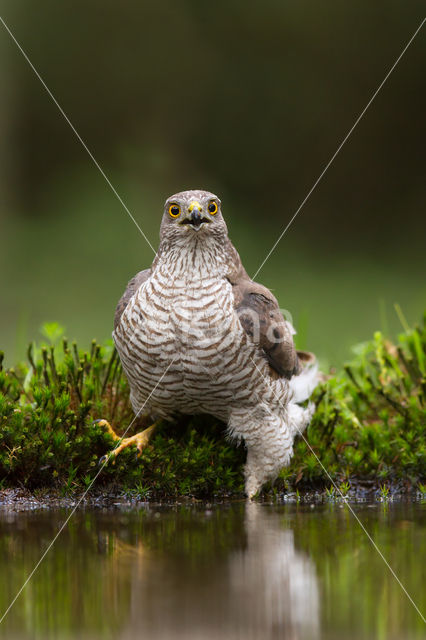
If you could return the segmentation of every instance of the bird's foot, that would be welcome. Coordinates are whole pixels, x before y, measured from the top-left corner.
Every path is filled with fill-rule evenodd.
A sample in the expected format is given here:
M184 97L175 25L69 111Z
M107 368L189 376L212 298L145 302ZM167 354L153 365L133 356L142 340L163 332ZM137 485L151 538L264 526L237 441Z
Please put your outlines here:
M151 436L157 425L157 423L154 424L142 431L132 436L125 438L123 438L117 435L109 423L105 420L96 421L100 426L105 427L115 441L121 441L119 445L108 453L100 458L99 463L101 465L105 463L111 459L115 460L119 453L130 445L135 445L137 448L137 457L139 457L145 447L148 443Z

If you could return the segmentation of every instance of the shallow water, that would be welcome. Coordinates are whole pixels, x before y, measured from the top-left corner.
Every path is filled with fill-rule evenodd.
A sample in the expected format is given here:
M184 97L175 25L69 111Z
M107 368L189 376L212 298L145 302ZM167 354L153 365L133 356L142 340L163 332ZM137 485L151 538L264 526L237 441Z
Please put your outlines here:
M240 502L217 506L151 507L81 510L75 513L1 624L0 638L49 638L246 639L290 638L406 639L426 637L426 626L346 505L269 505ZM418 503L351 505L423 614L426 609L425 571L426 549L425 540L426 506ZM0 511L0 618L68 515L68 510L24 512Z

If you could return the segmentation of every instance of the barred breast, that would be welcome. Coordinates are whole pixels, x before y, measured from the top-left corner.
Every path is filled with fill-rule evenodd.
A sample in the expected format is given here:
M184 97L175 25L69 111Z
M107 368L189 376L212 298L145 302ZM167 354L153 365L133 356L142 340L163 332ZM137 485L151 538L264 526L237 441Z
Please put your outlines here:
M232 407L255 402L255 389L259 376L253 364L253 358L263 370L265 363L254 344L250 342L240 323L235 311L231 284L225 278L226 268L225 257L217 247L197 253L196 247L167 252L163 260L158 260L150 277L131 298L113 334L123 367L130 384L133 411L169 418L178 413L192 414L208 413L227 421Z

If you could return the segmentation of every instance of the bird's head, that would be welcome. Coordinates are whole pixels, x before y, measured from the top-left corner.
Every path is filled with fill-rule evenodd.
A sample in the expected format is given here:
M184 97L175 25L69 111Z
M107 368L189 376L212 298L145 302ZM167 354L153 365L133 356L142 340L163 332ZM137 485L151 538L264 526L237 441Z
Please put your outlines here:
M171 239L196 237L200 238L211 235L220 237L227 234L227 228L221 212L221 202L215 194L201 190L188 190L170 196L165 203L160 235Z

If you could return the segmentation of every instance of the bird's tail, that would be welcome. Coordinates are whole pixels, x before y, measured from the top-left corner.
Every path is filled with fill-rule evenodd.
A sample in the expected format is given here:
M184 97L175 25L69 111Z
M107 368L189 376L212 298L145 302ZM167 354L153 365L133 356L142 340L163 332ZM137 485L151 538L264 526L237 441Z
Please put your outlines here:
M319 380L318 364L315 355L309 352L297 351L300 365L300 373L292 377L289 382L289 386L292 393L292 402L297 403L303 402L309 398L317 385Z

